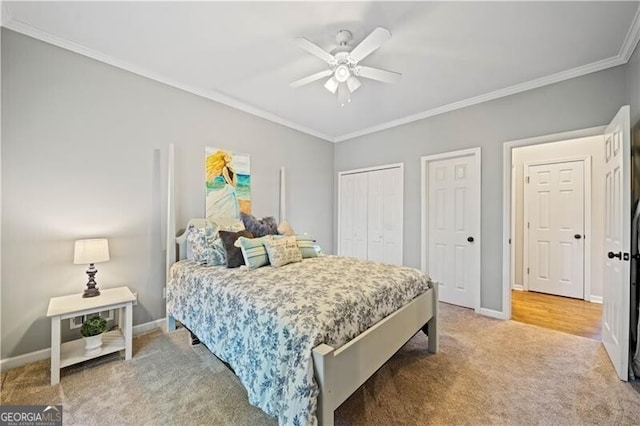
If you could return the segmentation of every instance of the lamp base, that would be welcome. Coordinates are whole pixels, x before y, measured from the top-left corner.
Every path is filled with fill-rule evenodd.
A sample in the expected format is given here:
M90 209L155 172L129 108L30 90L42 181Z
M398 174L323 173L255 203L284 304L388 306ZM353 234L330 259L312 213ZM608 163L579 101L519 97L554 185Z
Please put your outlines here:
M86 288L82 296L84 298L86 298L98 296L100 295L100 291L96 288L95 287L91 288Z
M89 280L87 284L87 288L84 292L82 298L86 298L98 296L100 295L100 291L96 286L95 276L97 272L97 270L92 262L86 272L89 277Z

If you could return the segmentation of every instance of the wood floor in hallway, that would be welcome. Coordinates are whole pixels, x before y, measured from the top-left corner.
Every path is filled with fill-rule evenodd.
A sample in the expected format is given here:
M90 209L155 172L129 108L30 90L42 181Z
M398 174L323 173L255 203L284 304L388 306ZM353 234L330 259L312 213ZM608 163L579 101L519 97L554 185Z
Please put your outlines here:
M512 293L512 320L539 326L601 341L602 315L602 304L593 303L582 300L527 291L514 291Z

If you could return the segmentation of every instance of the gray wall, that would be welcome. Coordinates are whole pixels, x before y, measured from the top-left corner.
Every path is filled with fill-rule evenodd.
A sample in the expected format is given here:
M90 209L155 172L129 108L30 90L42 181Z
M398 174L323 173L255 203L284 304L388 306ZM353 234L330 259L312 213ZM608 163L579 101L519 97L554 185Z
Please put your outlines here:
M139 304L134 310L134 325L164 317L163 289L165 265L166 158L168 144L176 144L177 226L184 226L188 218L204 215L204 146L225 148L251 154L253 214L278 216L279 167L286 166L288 195L287 216L295 231L312 233L328 253L333 245L333 144L59 48L4 29L2 35L2 243L1 330L3 359L50 347L50 322L45 316L50 297L81 292L86 284L85 265L72 265L75 238L109 237L112 261L97 265L99 286L127 285L139 294Z
M420 268L420 156L481 146L482 150L482 246L481 307L494 310L502 310L502 160L504 142L607 124L622 105L628 103L626 66L621 66L548 86L425 119L405 125L337 144L335 150L334 181L338 171L398 162L405 162L404 229L404 264Z
M420 156L478 146L482 146L482 307L501 311L502 267L502 144L507 141L607 124L621 105L631 103L632 123L640 122L640 69L638 48L627 65L415 122L403 126L334 145L216 103L3 29L2 34L2 121L1 174L2 214L1 327L2 359L49 347L51 326L45 315L49 297L82 291L86 281L85 266L72 264L74 239L103 236L110 239L112 261L98 265L98 281L103 288L125 284L139 293L140 304L134 309L134 322L138 324L164 317L164 302L161 296L164 281L166 178L166 147L176 143L177 224L183 225L189 217L201 216L204 210L203 153L205 146L221 147L252 154L253 208L256 215L278 215L278 168L287 167L288 217L297 231L313 233L327 253L334 247L335 197L337 171L397 162L405 162L404 251L406 265L420 267Z

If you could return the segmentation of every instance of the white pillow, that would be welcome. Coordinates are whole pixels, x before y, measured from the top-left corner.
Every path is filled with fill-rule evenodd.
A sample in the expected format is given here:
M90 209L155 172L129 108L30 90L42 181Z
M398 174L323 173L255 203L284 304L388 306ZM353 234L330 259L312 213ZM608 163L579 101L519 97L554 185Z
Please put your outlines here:
M268 254L269 261L272 266L277 267L296 262L302 261L302 255L298 247L295 236L286 237L277 239L265 239L263 243Z

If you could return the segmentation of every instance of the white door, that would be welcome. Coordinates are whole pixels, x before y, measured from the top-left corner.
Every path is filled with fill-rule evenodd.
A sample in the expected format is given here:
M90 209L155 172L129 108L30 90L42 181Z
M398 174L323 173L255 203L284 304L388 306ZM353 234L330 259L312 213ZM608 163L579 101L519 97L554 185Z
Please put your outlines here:
M571 161L570 162L528 165L525 176L525 230L528 238L527 251L525 258L525 276L528 290L581 299L584 299L584 225L585 219L584 190L584 161Z
M403 185L403 163L398 163L371 168L340 172L339 177L339 192L338 255L347 256L401 265L403 261Z
M403 195L402 168L396 167L391 169L375 170L367 173L368 179L368 260L383 262L402 266L402 203Z
M480 177L479 163L480 151L478 150L458 156L454 152L442 159L429 160L429 157L423 157L423 171L426 163L427 197L427 213L428 264L427 273L440 284L440 300L452 304L479 309L480 269Z
M341 175L339 180L340 190L340 225L339 254L345 256L367 259L367 241L368 237L367 233L368 197L368 181L366 173L356 173L352 174Z
M628 380L630 287L630 264L629 260L630 244L630 219L631 215L630 198L630 120L629 106L623 106L604 132L605 147L605 233L604 250L607 255L605 259L603 294L603 343L619 377L624 381Z

